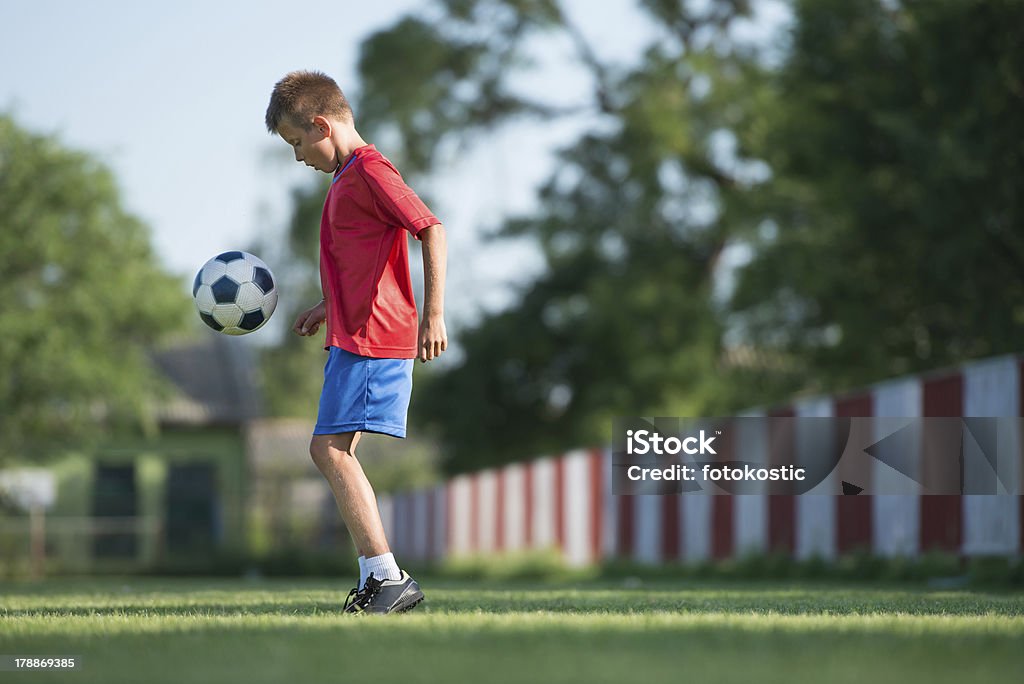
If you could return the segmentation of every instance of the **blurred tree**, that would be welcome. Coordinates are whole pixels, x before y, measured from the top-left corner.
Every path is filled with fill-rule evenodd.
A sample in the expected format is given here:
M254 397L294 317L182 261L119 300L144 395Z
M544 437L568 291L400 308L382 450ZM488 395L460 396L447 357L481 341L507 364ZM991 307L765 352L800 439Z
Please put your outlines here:
M540 243L548 267L509 310L488 316L458 337L465 354L464 363L418 387L413 417L434 427L443 439L446 467L453 472L606 440L611 415L706 413L734 405L746 382L720 362L723 331L712 289L731 233L752 219L742 197L758 178L756 161L745 158L733 129L747 125L751 107L764 97L757 56L731 39L730 27L751 10L744 0L687 3L650 0L639 4L663 30L635 70L607 63L555 1L546 0L448 0L432 18L408 18L364 41L360 69L362 79L361 124L374 135L392 136L405 168L426 172L448 143L528 115L544 119L581 112L598 126L562 152L560 166L542 190L538 214L509 221L499 235L531 237ZM592 83L592 100L578 107L546 102L513 89L516 74L529 66L533 40L542 34L566 40Z
M561 112L543 101L516 93L510 85L511 77L533 63L528 39L546 31L566 27L557 0L438 0L424 16L405 16L394 25L369 36L361 45L359 62L360 92L357 115L360 126L374 139L388 138L388 151L406 175L429 171L438 159L437 151L453 139L463 140L474 133L490 131L517 115L551 116Z
M1024 4L1015 0L983 2L799 0L790 54L778 75L777 105L763 110L765 120L745 133L745 145L770 163L774 178L760 188L757 200L766 221L748 239L753 259L742 271L732 307L736 325L762 349L774 349L806 369L815 389L838 390L909 372L927 370L976 357L1020 350L1024 329L1024 206L1019 188L1024 184L1024 44L1020 39Z
M32 134L19 127L9 115L0 115L0 271L0 369L0 457L38 458L49 445L81 442L121 423L152 428L146 409L160 386L146 355L154 341L183 323L190 304L178 278L163 272L151 248L145 226L123 210L111 172L85 154L64 148L56 138Z

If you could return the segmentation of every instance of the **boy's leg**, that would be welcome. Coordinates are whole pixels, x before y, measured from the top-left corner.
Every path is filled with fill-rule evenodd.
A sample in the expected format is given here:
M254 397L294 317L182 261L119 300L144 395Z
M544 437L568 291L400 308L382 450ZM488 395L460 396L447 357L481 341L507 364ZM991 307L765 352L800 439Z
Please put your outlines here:
M377 505L375 494L356 457L355 452L361 433L350 432L331 435L313 435L310 446L311 457L327 481L335 497L339 511L347 527L359 554L368 558L390 553Z
M330 435L313 435L310 446L311 456L331 487L341 514L360 554L366 557L367 580L345 605L345 613L360 613L383 614L411 610L423 600L423 594L415 580L398 568L388 546L373 490L354 454L360 432Z

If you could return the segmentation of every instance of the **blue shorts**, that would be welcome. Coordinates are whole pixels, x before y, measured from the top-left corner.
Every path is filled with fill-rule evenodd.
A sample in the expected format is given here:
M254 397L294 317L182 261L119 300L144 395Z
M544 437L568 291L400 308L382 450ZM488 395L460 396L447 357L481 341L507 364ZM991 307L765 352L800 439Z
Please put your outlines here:
M403 438L406 434L407 413L412 389L412 375L414 359L394 359L362 357L332 345L324 372L324 383L319 405L317 423L312 434L335 434L360 431L381 433Z

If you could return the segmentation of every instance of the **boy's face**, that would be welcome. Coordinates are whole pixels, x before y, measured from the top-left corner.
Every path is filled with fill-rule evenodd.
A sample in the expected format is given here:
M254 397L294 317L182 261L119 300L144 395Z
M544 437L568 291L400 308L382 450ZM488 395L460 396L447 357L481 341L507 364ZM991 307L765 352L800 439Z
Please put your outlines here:
M331 141L329 125L317 124L317 120L322 117L317 117L308 130L300 126L296 126L287 121L282 121L278 127L278 133L282 139L292 146L296 161L302 162L315 169L327 173L332 173L336 170L338 163L337 153Z

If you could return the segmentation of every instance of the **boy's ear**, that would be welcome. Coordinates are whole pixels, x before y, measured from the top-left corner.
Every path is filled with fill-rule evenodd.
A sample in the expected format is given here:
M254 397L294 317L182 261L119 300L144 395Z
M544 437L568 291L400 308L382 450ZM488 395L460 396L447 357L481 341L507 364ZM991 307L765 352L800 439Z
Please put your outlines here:
M321 115L319 115L314 117L313 122L313 128L319 132L324 138L330 137L332 132L332 124L327 118Z

